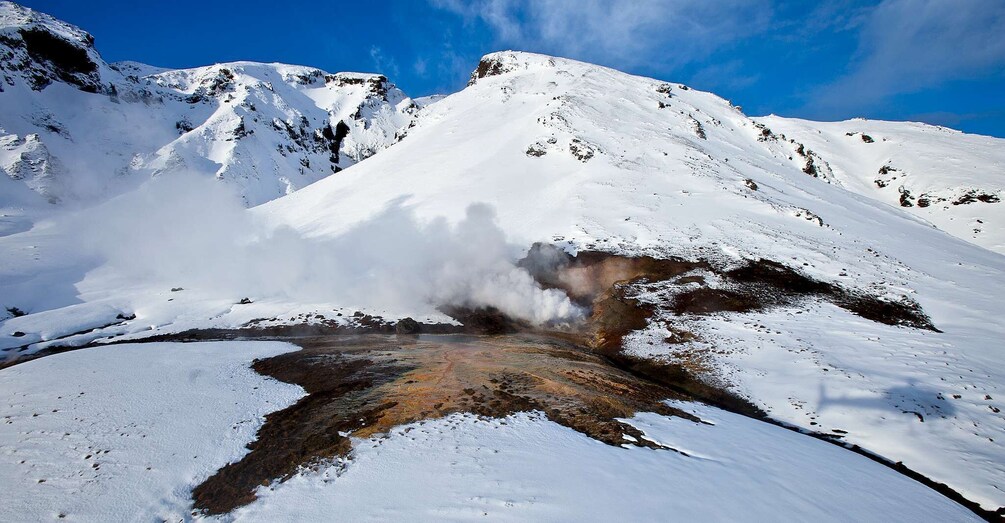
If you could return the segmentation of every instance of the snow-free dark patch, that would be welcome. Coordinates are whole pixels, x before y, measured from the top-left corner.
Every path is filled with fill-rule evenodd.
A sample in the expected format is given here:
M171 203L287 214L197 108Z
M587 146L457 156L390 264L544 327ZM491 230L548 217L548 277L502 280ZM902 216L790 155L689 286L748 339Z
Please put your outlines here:
M484 57L479 63L469 80L468 85L473 85L477 79L503 74L507 71L503 64L499 59L490 57Z
M647 439L640 430L617 420L648 411L700 421L662 402L667 399L696 400L766 421L766 414L749 401L706 380L687 359L670 363L630 355L623 350L623 337L648 325L657 311L671 311L670 328L681 344L695 338L671 318L755 311L811 299L825 299L873 321L935 330L917 304L886 301L809 277L771 260L752 260L725 270L712 261L674 258L632 257L588 250L573 256L550 244L536 244L520 263L543 287L564 289L574 301L591 309L590 317L575 329L548 330L509 318L495 308L441 307L463 325L432 325L404 320L393 322L358 311L346 323L322 319L315 323L268 326L270 319L256 320L238 331L196 331L157 338L161 340L280 338L299 344L303 349L254 362L253 369L264 375L302 386L308 395L292 406L268 415L245 457L220 469L192 491L195 509L211 514L223 514L254 500L257 487L288 479L305 467L320 467L350 454L353 437L364 438L381 435L398 426L464 412L495 418L532 410L544 413L549 419L609 445L675 450ZM675 290L664 303L645 302L638 298L639 287L669 283ZM480 334L436 334L432 332L464 332Z
M25 44L28 55L37 61L50 63L55 69L56 74L63 80L76 84L80 84L74 75L81 74L89 74L97 70L97 66L89 57L86 50L45 30L28 28L19 30L19 32Z
M691 415L666 405L662 400L687 398L668 387L619 368L584 345L557 337L529 335L497 336L410 336L364 335L295 340L304 349L257 361L252 366L261 374L304 387L308 395L292 406L268 415L247 456L224 467L192 491L196 509L212 514L224 513L254 500L256 487L289 478L303 467L318 466L347 455L352 447L350 436L364 438L384 433L397 426L464 412L496 418L537 409L550 419L612 446L626 445L673 450L646 438L640 430L617 420L644 411L699 421Z

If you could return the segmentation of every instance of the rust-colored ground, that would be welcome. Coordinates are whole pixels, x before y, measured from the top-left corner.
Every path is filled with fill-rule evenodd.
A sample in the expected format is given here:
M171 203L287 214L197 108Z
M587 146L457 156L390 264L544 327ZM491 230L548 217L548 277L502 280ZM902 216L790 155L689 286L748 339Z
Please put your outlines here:
M552 420L611 445L630 444L662 449L632 426L617 421L641 410L694 418L664 404L662 400L686 397L663 385L621 369L601 355L569 340L534 334L492 336L442 335L401 336L376 334L297 339L303 350L255 362L254 369L263 374L304 386L309 395L291 407L269 415L245 458L222 469L193 491L196 508L212 513L225 513L254 499L254 488L294 474L300 466L348 454L351 449L350 437L366 437L384 433L396 426L465 411L496 418L523 411L539 410Z
M664 404L665 399L698 400L763 420L767 416L750 402L701 379L706 365L700 354L691 356L683 345L673 364L625 355L622 340L628 333L646 327L655 315L671 330L667 343L681 345L698 337L687 330L688 320L703 315L753 311L815 299L826 300L870 320L893 325L936 330L919 306L911 300L889 301L807 277L786 266L769 260L752 260L728 270L709 261L621 256L594 251L571 256L551 245L537 243L520 263L542 287L562 289L573 300L590 311L588 319L575 327L535 327L490 308L476 309L445 305L441 310L462 324L420 324L408 318L394 323L358 312L346 321L296 322L271 326L277 319L261 318L235 330L201 330L149 338L153 340L190 341L210 339L283 339L300 345L303 349L253 363L259 373L302 386L309 394L289 408L269 414L244 458L221 469L192 491L196 509L219 515L254 500L256 487L284 480L303 467L350 454L353 438L382 434L397 426L465 411L494 418L532 409L544 413L549 419L608 444L663 448L620 420L642 411L693 418ZM639 290L659 286L659 299L640 300ZM61 347L6 362L12 364L75 347Z
M780 264L764 260L752 261L737 269L719 271L710 262L619 256L588 251L574 258L548 245L536 245L522 265L545 287L562 289L575 301L591 309L590 319L573 332L539 330L489 309L443 308L465 326L454 329L465 334L445 334L452 326L390 325L378 319L324 336L312 334L289 339L304 349L256 362L253 367L262 374L303 386L309 395L291 407L269 415L245 458L221 469L192 492L196 508L212 514L224 513L253 500L256 487L289 477L303 466L349 454L352 437L367 437L384 433L396 426L466 411L496 418L522 411L539 410L552 420L608 444L662 448L629 425L618 421L642 410L692 418L664 404L665 399L696 399L761 419L765 414L747 401L701 380L687 363L666 364L623 354L622 337L646 326L658 308L677 317L756 310L809 298L825 299L873 321L935 330L916 304L886 302L808 278ZM646 304L633 297L634 286L670 281L677 289L668 303ZM706 275L726 283L714 288L706 285ZM679 341L694 334L671 328ZM401 328L426 334L387 334ZM195 332L193 338L214 337L214 332Z

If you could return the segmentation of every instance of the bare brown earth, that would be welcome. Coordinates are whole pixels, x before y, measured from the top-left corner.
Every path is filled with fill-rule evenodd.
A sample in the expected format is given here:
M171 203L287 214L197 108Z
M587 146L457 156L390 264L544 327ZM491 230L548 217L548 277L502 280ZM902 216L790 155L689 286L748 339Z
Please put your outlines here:
M269 415L245 458L223 468L193 491L195 507L212 514L225 513L254 499L254 488L295 474L301 466L349 454L352 437L367 437L385 433L393 427L464 411L494 418L524 411L538 410L554 421L611 445L629 444L664 449L633 427L617 420L643 410L698 420L663 403L665 399L686 397L669 388L616 367L600 355L574 342L533 334L501 336L429 335L410 336L364 335L296 339L302 350L254 362L254 369L260 373L303 386L309 394L293 406Z
M446 307L442 309L464 324L460 327L399 322L396 331L422 334L394 334L396 325L361 314L335 332L317 332L318 326L284 327L282 332L250 326L239 335L280 336L298 344L304 349L253 363L257 372L304 387L308 395L291 407L268 415L246 457L221 469L192 492L196 509L212 514L224 513L254 500L256 487L288 478L302 468L349 455L352 437L368 437L385 433L394 427L463 411L496 418L523 411L540 411L550 419L609 445L633 445L666 449L621 420L643 410L696 419L663 403L667 399L698 400L764 420L765 414L748 401L703 381L688 362L669 364L627 355L622 350L622 337L645 326L660 307L682 317L705 314L756 310L807 298L826 299L874 321L934 329L919 308L857 295L832 285L812 280L782 265L762 260L728 271L718 270L709 262L620 256L588 251L573 258L547 245L537 245L521 264L545 287L560 288L592 311L588 321L573 331L537 329L489 308ZM666 304L648 304L632 297L640 286L669 280L684 287ZM219 338L221 331L188 332L189 339ZM703 274L726 282L710 289ZM685 340L691 333L678 330L676 336ZM470 334L444 334L452 330Z
M447 306L440 309L462 324L420 324L408 318L394 323L360 312L337 323L319 316L281 325L264 317L234 330L201 330L152 337L145 341L192 341L214 339L280 339L298 344L303 350L255 361L252 367L261 374L302 386L308 394L291 407L269 414L244 458L222 468L192 491L195 509L210 514L223 514L254 500L257 487L287 479L305 467L319 466L352 452L352 439L380 435L397 426L464 412L500 418L521 411L538 411L558 423L612 446L633 445L671 451L622 421L643 410L700 421L663 403L667 399L697 400L765 421L772 421L752 403L704 380L702 361L683 350L673 364L625 354L622 339L658 317L673 333L667 343L684 344L699 337L686 329L687 320L704 315L754 311L811 300L826 300L874 322L938 331L915 302L885 300L807 277L783 265L767 260L752 260L728 270L708 261L619 256L600 252L581 252L575 258L548 244L537 244L520 263L543 287L561 289L590 312L588 319L578 326L533 326L492 309ZM989 514L947 487L857 448L851 448L932 487L987 518ZM640 292L655 285L669 285L671 292L656 302L639 299ZM38 357L72 348L43 350Z

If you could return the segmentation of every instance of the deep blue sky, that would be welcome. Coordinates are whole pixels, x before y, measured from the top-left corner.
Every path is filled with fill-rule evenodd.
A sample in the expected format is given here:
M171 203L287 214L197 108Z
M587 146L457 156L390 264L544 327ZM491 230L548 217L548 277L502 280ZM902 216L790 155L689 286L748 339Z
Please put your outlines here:
M264 1L21 0L26 5L78 25L95 36L97 48L108 61L133 60L166 67L187 67L232 60L274 61L315 66L330 71L382 72L412 97L460 90L482 54L497 50L516 49L570 57L712 91L742 106L748 115L775 114L829 120L856 117L923 121L1005 138L1005 0L839 0L828 2L755 0L401 0L340 2Z

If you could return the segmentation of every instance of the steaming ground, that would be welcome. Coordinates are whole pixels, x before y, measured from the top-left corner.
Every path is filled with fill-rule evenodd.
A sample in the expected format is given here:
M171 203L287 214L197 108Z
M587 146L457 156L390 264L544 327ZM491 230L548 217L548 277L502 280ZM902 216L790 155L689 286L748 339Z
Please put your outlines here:
M571 272L544 286L530 277L563 252L595 251L692 263L690 270L665 281L640 281L607 296L606 310L636 312L644 322L614 340L642 363L677 365L690 380L727 389L781 422L862 447L947 485L989 511L1005 505L1005 467L1001 298L1005 293L1005 257L948 235L908 213L843 189L816 152L753 121L724 99L681 86L553 57L507 52L486 56L468 88L424 108L403 140L358 165L248 212L220 184L164 175L132 194L0 238L0 303L7 309L0 330L6 363L51 349L134 339L197 328L354 321L349 317L453 321L438 308L491 306L534 325L562 325L585 315L578 305L611 278L586 271ZM679 423L643 413L625 421L654 440L684 452L615 448L529 413L489 421L462 415L391 430L390 437L354 441L360 466L320 463L262 491L264 500L241 514L344 509L345 493L373 493L375 518L418 513L434 520L500 514L559 519L603 500L628 511L629 519L665 519L666 514L774 517L781 511L793 519L966 518L945 498L850 452L774 427L695 405L686 409L715 425ZM243 437L221 438L219 430L181 430L200 453L160 454L159 446L127 438L166 434L190 418L198 424L248 389L279 390L236 372L261 354L240 344L222 344L220 359L170 344L131 346L128 357L112 345L52 356L0 370L0 389L7 393L4 453L5 515L29 504L40 518L57 517L66 506L83 519L108 519L115 484L142 487L134 496L171 518L189 518L186 494L226 460L237 461L262 413L287 407L276 396L218 415ZM738 293L730 268L773 267L798 289L769 307L751 307L739 298L776 288L754 279ZM861 315L844 297L864 295L924 313L923 321L882 323ZM160 398L185 400L153 422L118 407L154 408ZM89 484L87 446L101 440L103 479ZM896 127L883 126L855 147L908 140ZM514 264L537 241L561 246L521 264ZM202 403L174 393L188 386L220 395ZM170 477L145 479L165 463L174 463ZM995 205L993 195L975 194L969 205ZM825 284L828 298L794 292ZM586 464L593 466L588 486L574 480ZM985 216L977 206L951 216ZM73 394L83 398L70 409L59 405ZM79 486L96 485L92 505ZM339 432L309 440L322 446ZM213 372L216 387L200 380Z
M0 239L13 245L4 251L9 255L49 248L53 250L19 261L33 266L31 279L7 278L1 284L6 300L29 312L77 305L71 315L79 316L84 308L95 316L85 331L118 316L140 315L151 321L166 320L181 307L195 307L184 315L232 316L230 325L243 323L256 315L278 315L299 307L337 319L335 309L377 311L394 317L415 316L450 321L437 310L444 307L495 308L507 315L537 325L559 325L580 321L584 312L559 289L543 289L526 271L513 263L525 253L507 241L491 206L473 203L455 224L441 218L422 221L404 204L391 204L374 216L332 237L310 237L283 225L276 226L245 210L227 186L195 177L175 176L156 179L133 192L87 210L57 217L30 234ZM48 326L45 339L53 339L77 332L81 325ZM8 320L10 331L32 332L34 319L30 316ZM7 347L43 340L41 335L5 339ZM52 237L69 239L59 245L35 245ZM45 280L51 292L39 293L39 280ZM233 307L245 298L259 306ZM183 329L191 326L183 322L172 328ZM40 321L53 323L52 315ZM16 261L7 270L18 270Z

